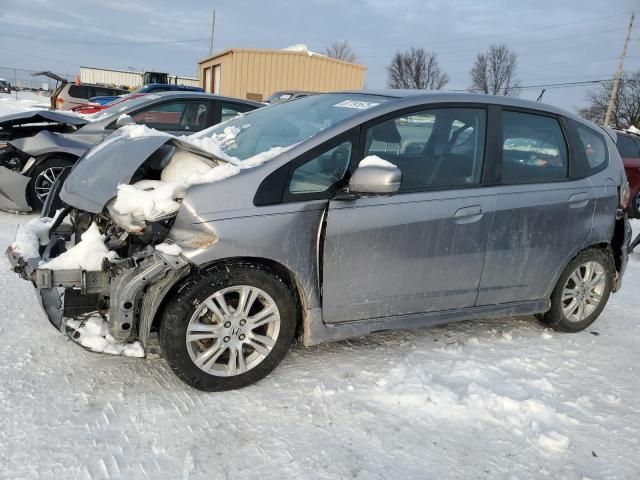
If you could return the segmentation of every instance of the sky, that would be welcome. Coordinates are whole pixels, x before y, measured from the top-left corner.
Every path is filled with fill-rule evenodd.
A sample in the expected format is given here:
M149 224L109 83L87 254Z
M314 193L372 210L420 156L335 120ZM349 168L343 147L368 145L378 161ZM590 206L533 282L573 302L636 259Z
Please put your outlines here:
M9 67L75 74L81 65L108 68L164 71L187 76L197 76L197 62L208 55L212 10L216 10L215 51L231 48L280 48L304 42L313 51L321 52L335 40L349 40L361 63L367 66L365 87L373 89L386 87L387 67L394 53L415 46L435 51L443 68L452 79L445 89L464 90L470 86L470 70L476 55L493 43L505 43L519 54L517 76L523 86L612 78L615 73L631 11L640 12L640 0L537 0L531 1L475 0L273 0L268 2L255 0L146 0L127 1L59 0L0 0L0 77ZM542 101L572 110L583 107L587 86L548 88ZM638 16L633 30L625 64L625 71L640 70L640 20ZM521 90L521 98L536 99L542 88Z

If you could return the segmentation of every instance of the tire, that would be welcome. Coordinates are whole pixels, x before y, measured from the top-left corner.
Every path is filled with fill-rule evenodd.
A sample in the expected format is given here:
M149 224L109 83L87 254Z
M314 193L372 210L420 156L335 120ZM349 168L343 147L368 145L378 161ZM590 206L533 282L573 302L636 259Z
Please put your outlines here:
M63 184L71 170L71 167L65 167L60 173L51 187L49 194L46 198L41 211L41 217L53 218L58 210L66 207L67 205L59 196Z
M27 200L30 206L35 210L41 210L48 194L54 184L57 177L64 169L73 165L72 161L66 159L54 158L50 158L35 166L31 174L31 178L27 186Z
M543 316L542 321L555 330L566 332L578 332L588 327L596 320L603 310L609 298L612 288L614 276L614 267L611 257L606 251L599 249L589 249L577 255L567 266L560 277L551 296L551 309ZM567 295L563 301L566 286ZM580 283L586 279L586 285ZM592 268L591 273L587 268Z
M245 387L260 380L270 373L285 356L294 338L298 316L298 306L292 291L281 278L262 266L244 263L214 267L191 275L179 287L175 296L168 302L162 314L159 334L161 350L167 362L175 374L188 385L203 391L223 391ZM250 309L240 309L240 288L250 288L253 294L246 295ZM251 328L252 318L259 319L263 314L267 323ZM274 306L276 310L268 315L268 306ZM221 296L228 308L225 314ZM188 332L195 340L187 342ZM244 359L244 369L241 361L240 356Z

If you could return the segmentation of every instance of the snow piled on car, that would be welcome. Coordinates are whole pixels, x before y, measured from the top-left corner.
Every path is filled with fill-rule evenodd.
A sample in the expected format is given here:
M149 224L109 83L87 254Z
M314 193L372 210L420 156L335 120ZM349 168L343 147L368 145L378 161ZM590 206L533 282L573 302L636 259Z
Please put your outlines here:
M177 150L162 171L160 181L144 180L131 184L119 184L116 199L107 206L113 220L121 227L130 232L143 231L148 220L152 222L177 212L180 206L179 200L183 198L189 188L195 185L215 183L238 174L243 169L255 167L285 152L293 146L275 147L242 161L225 153L224 149L232 144L239 133L251 125L246 125L241 128L233 126L226 127L220 134L211 133L202 137L202 132L196 135L176 137L178 140L210 154L223 161L219 163L184 150ZM102 149L104 143L112 143L121 138L133 139L151 135L169 135L141 125L127 126L119 129L117 135L110 137L94 149Z
M55 258L47 262L40 265L39 268L53 270L70 270L81 269L87 271L98 271L102 270L102 263L105 258L113 262L117 257L117 253L113 251L108 250L104 242L105 236L101 234L96 224L92 223L88 229L81 236L81 240L75 245Z
M118 341L111 336L108 331L108 321L97 313L84 320L70 319L65 319L65 325L70 332L69 333L77 343L90 350L97 353L104 353L112 355L118 355L141 358L144 357L144 349L139 341L131 342L127 343Z

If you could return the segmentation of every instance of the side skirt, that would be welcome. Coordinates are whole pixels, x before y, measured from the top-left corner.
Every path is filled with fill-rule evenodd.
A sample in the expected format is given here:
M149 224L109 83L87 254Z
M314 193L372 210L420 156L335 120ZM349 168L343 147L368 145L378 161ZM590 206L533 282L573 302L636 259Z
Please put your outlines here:
M541 299L539 300L468 308L456 310L405 315L333 324L327 324L322 321L322 308L314 308L305 311L303 339L304 346L308 346L350 338L388 330L403 330L435 326L458 321L474 320L498 317L520 316L546 312L550 309L550 299Z

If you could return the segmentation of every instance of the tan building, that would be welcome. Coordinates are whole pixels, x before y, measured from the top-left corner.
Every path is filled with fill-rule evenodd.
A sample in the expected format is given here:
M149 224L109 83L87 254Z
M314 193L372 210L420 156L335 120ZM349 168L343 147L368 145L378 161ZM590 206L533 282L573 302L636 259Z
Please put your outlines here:
M324 92L351 89L363 89L366 66L347 62L305 51L245 49L229 49L199 62L199 76L202 87L208 92L260 101L265 99L276 91L293 90Z

